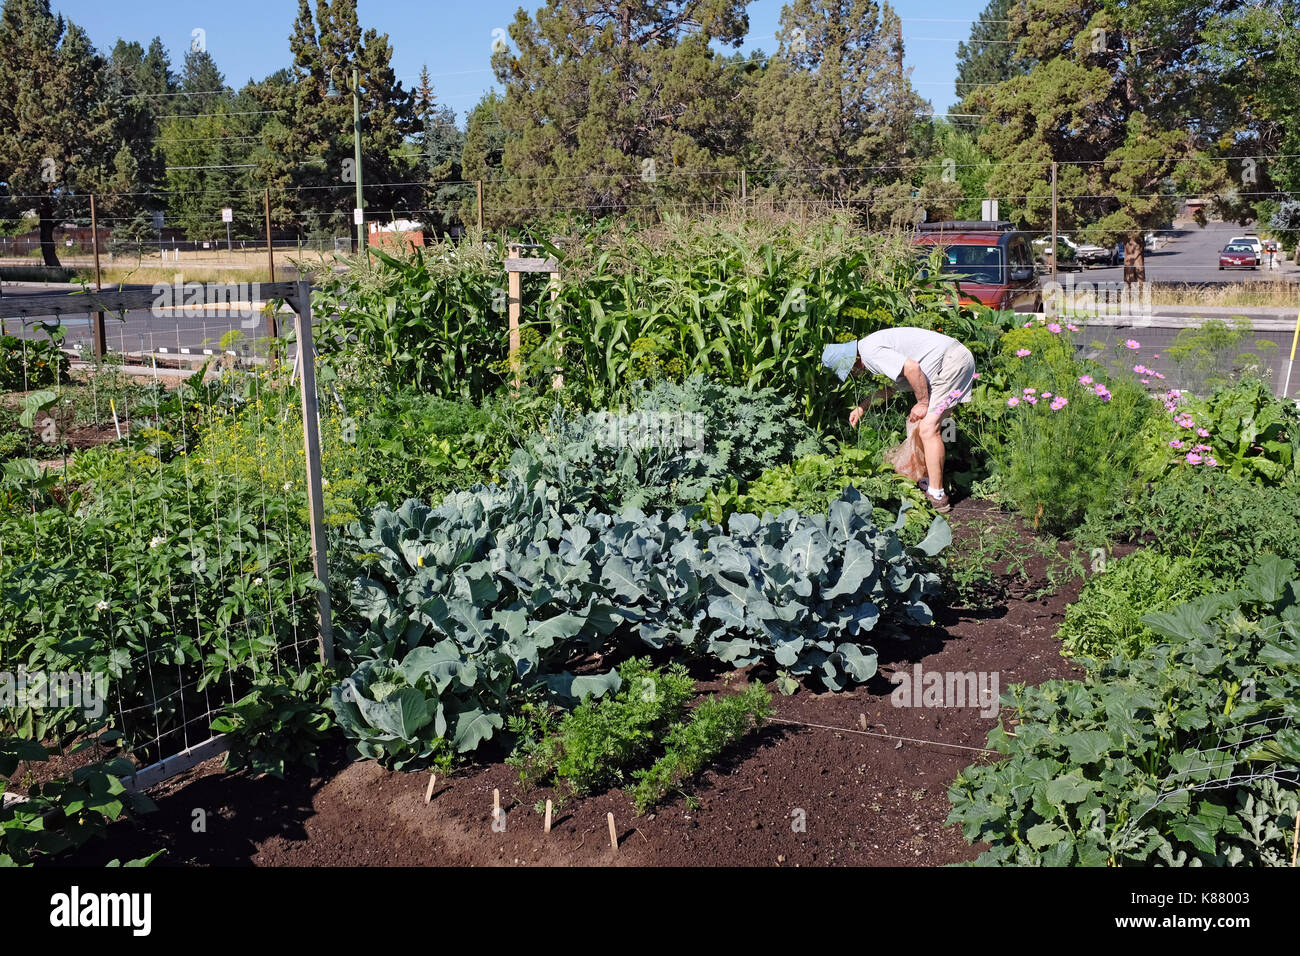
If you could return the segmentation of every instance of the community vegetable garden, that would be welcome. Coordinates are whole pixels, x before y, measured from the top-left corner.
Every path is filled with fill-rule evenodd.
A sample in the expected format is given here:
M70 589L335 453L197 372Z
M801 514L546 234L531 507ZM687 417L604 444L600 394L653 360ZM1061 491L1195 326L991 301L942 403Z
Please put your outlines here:
M108 683L103 713L9 701L0 710L0 783L9 798L0 814L0 861L207 863L747 863L756 864L1289 865L1293 860L1300 736L1300 413L1250 374L1249 357L1223 355L1221 382L1172 388L1179 355L1207 355L1194 330L1162 359L1135 336L1110 353L1090 346L1086 320L965 309L895 240L858 236L834 219L806 224L755 216L594 228L546 249L562 263L557 296L526 275L520 350L511 361L502 300L504 248L468 240L395 258L377 250L320 279L313 298L334 659L320 662L299 393L283 341L244 367L209 367L180 383L136 382L109 368L73 373L55 347L4 341L0 409L0 672L101 674ZM837 382L819 363L822 347L901 323L957 336L974 351L980 378L947 443L955 510L945 521L881 456L903 438L906 397L875 407L851 430L846 411L878 382ZM124 786L133 770L223 733L229 752L142 795ZM74 442L106 400L117 419L111 432ZM221 836L189 826L195 806L222 818Z

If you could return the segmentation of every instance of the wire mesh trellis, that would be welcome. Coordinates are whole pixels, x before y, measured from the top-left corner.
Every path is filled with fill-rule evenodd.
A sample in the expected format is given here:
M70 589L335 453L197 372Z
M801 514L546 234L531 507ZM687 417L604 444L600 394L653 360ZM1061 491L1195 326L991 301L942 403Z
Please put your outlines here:
M199 288L237 311L242 328L198 368L172 367L154 350L143 368L125 368L118 362L96 363L72 379L27 360L39 353L36 340L21 337L19 395L28 413L17 431L22 441L3 465L4 509L0 516L0 586L5 598L0 628L0 734L61 746L93 737L117 747L136 766L169 772L180 769L176 754L216 752L212 720L265 682L292 680L328 645L328 609L322 553L312 532L312 493L319 495L319 477L307 463L317 443L305 437L316 421L294 384L293 348L285 338L266 334L268 309L284 298L309 316L307 283L242 287L243 298L231 303L229 289ZM146 293L95 295L96 306L128 309L151 303ZM31 690L70 685L105 688L105 700L85 692L70 700ZM27 312L76 310L80 304L68 296L23 305Z

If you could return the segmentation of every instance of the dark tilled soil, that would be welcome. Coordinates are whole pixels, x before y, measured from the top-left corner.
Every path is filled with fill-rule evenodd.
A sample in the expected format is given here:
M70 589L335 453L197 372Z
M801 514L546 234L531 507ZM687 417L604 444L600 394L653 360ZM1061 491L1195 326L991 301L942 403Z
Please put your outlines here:
M1055 632L1082 582L1075 578L1042 602L1013 598L990 610L941 610L936 626L907 641L880 643L881 674L866 685L841 694L801 691L787 698L774 691L776 719L703 776L652 814L637 817L628 796L618 790L569 803L556 813L549 836L533 804L550 792L521 793L516 772L500 761L473 766L437 783L431 802L424 802L429 775L388 772L372 763L349 763L341 744L321 754L319 772L297 769L284 781L223 773L217 758L154 790L159 812L112 827L109 838L87 848L74 862L94 864L167 850L158 863L177 865L835 865L941 865L975 858L981 848L967 845L956 827L946 827L948 785L961 768L989 756L980 751L995 720L974 707L895 707L889 673L923 671L996 673L1001 691L1013 683L1081 676L1081 669L1060 657ZM952 521L958 540L981 522L1010 521L985 502L957 502ZM721 692L745 677L703 674L701 693ZM1045 581L1043 560L1030 564L1029 594ZM505 812L504 832L493 828L493 789ZM611 850L606 818L613 812L620 846Z

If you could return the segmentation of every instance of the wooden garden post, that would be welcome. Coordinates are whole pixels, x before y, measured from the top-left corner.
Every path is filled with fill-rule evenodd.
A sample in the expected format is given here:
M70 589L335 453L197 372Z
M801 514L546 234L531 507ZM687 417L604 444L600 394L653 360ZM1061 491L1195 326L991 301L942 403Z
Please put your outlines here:
M318 618L321 662L327 665L334 664L331 611L328 578L327 544L324 525L323 493L318 405L314 372L314 353L310 299L311 287L309 282L299 280L295 297L296 325L303 417L304 443L314 573L321 586L318 596Z

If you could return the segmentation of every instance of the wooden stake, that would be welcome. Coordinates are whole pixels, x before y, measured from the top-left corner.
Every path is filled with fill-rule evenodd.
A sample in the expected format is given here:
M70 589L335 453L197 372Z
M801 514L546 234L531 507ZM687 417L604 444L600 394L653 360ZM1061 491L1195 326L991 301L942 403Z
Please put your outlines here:
M1297 864L1297 853L1300 848L1300 810L1299 808L1296 815L1295 828L1293 836L1292 867L1295 868Z
M494 789L493 794L493 820L499 819L500 814L500 802L499 789Z
M517 391L521 386L520 328L521 310L521 273L512 271L507 273L508 287L508 344L509 364L513 374L514 387ZM509 258L517 258L517 250L512 247L509 251Z
M552 821L552 812L553 808L552 799L547 799L545 809L544 833L550 834Z
M94 354L98 358L102 358L106 353L107 349L106 338L105 315L103 311L97 311L93 313L92 324L92 334ZM96 291L102 290L95 196L91 193L90 200L91 228L95 270Z
M868 723L865 714L859 714L859 721L860 727L864 730L868 730Z
M320 661L327 666L334 663L331 610L328 577L327 540L325 530L318 401L316 390L310 297L311 289L309 282L299 280L293 300L296 313L297 354L300 371L301 403L303 415L304 448L314 573L321 586L317 595Z
M618 852L618 845L617 832L613 812L608 812L607 819L611 846L614 852Z
M431 776L426 790L425 799L426 804L430 802L437 780L437 776L435 772Z
M480 178L476 183L477 213L477 224L480 234L484 228L483 211L483 182Z

